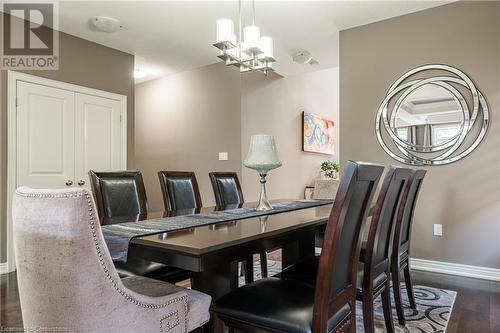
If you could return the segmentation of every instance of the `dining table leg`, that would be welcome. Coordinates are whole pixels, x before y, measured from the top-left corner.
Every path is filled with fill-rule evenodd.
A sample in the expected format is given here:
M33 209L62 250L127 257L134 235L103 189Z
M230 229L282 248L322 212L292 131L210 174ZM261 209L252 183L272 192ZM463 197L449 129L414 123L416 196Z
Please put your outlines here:
M199 272L195 272L192 279L192 288L212 296L212 301L238 288L239 277L238 270L238 260L225 265L224 264ZM315 230L302 231L292 242L282 246L282 266L283 268L315 255ZM212 317L211 321L201 328L204 333L214 332L214 322Z
M194 273L192 280L192 288L212 296L213 301L214 300L228 293L232 290L238 288L238 261L234 261L226 265L220 264L222 265L200 272Z
M229 263L229 265L222 265L200 272L194 273L192 280L192 289L200 291L209 295L212 297L212 301L238 288L238 282L239 276L238 271L239 261L234 261ZM213 314L211 314L211 321L198 330L203 333L210 333L215 332Z
M311 257L315 255L315 230L303 232L298 238L282 247L282 267L283 269L289 266Z

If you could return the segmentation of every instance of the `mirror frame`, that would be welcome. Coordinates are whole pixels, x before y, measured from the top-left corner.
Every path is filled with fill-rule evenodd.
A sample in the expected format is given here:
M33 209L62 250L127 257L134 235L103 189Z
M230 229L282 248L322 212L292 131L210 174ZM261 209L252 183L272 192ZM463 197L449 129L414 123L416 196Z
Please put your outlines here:
M443 165L455 162L470 154L479 144L483 140L489 125L489 110L487 102L483 95L476 87L473 81L462 71L452 66L439 64L430 64L417 67L405 73L391 85L378 109L375 124L376 137L382 147L391 157L400 162L411 165ZM404 100L411 92L427 84L437 85L449 91L461 105L464 116L460 132L448 141L440 145L432 146L423 146L410 143L400 138L394 131L396 113ZM481 129L473 142L466 148L458 154L453 155L462 145L474 127L479 114L482 114ZM407 81L413 75L437 70L449 75L431 76ZM470 107L464 95L451 84L455 84L466 88L472 96L472 106ZM389 103L398 93L402 93L392 108L388 113ZM393 150L388 147L390 143L384 140L391 141L397 149ZM434 153L433 157L424 155L429 153ZM382 133L390 137L385 139ZM391 120L387 119L390 114Z

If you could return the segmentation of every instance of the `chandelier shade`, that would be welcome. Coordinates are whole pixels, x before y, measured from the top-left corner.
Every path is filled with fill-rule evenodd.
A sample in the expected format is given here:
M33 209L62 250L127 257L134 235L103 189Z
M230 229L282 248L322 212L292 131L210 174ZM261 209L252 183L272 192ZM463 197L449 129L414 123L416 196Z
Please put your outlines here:
M259 55L259 59L269 58L273 58L273 41L272 37L268 36L264 36L260 38L260 50L263 52Z
M226 18L222 18L216 21L216 41L217 43L224 42L233 42L233 37L235 37L234 32L234 24L232 20Z
M244 28L244 43L247 48L247 50L258 49L259 49L260 37L260 30L258 26L252 25Z
M267 75L268 71L272 70L272 63L276 61L273 56L273 39L268 36L261 37L260 29L255 23L255 1L253 1L253 19L252 24L247 26L242 30L241 0L239 0L239 7L238 35L235 34L234 23L231 19L225 18L218 19L216 22L216 42L212 45L220 50L218 57L224 61L226 65L239 67L240 72L256 71L260 71Z

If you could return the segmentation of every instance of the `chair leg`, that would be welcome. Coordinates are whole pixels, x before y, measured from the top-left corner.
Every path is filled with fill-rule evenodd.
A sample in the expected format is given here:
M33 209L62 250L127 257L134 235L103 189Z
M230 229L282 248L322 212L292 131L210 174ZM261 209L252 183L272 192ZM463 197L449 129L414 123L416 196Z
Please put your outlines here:
M254 270L253 259L253 255L251 255L247 257L244 264L245 268L245 280L247 284L253 282L254 280Z
M245 276L246 273L245 270L244 262L239 262L238 265L239 269L239 273L238 275L239 277L244 276Z
M261 251L263 252L260 252L260 261L262 278L267 278L268 276L268 267L267 254L265 251Z
M390 294L390 286L389 279L386 283L385 287L381 294L383 310L386 329L387 333L394 333L394 325L392 315L391 303Z
M403 309L401 297L400 280L400 269L399 264L393 264L392 269L392 284L396 310L399 324L404 326L405 324L404 310Z
M416 305L414 295L412 282L410 272L409 262L404 268L404 272L405 284L408 296L409 303L411 309L416 309Z
M374 325L373 294L371 290L368 291L370 292L366 293L363 290L363 295L362 306L363 314L364 332L367 333L373 333L375 332Z
M224 333L224 323L221 319L216 316L218 315L213 315L212 320L212 333Z

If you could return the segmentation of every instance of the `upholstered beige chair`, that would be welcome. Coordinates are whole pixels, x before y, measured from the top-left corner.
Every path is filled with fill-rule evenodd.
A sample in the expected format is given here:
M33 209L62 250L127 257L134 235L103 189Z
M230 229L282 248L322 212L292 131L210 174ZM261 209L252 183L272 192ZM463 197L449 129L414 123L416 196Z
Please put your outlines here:
M163 282L143 277L135 277L120 279L114 267L102 235L92 196L86 189L42 190L18 188L13 203L14 232L16 248L17 275L24 326L29 329L56 328L69 332L187 332L199 327L209 320L210 296L196 291L182 288Z

